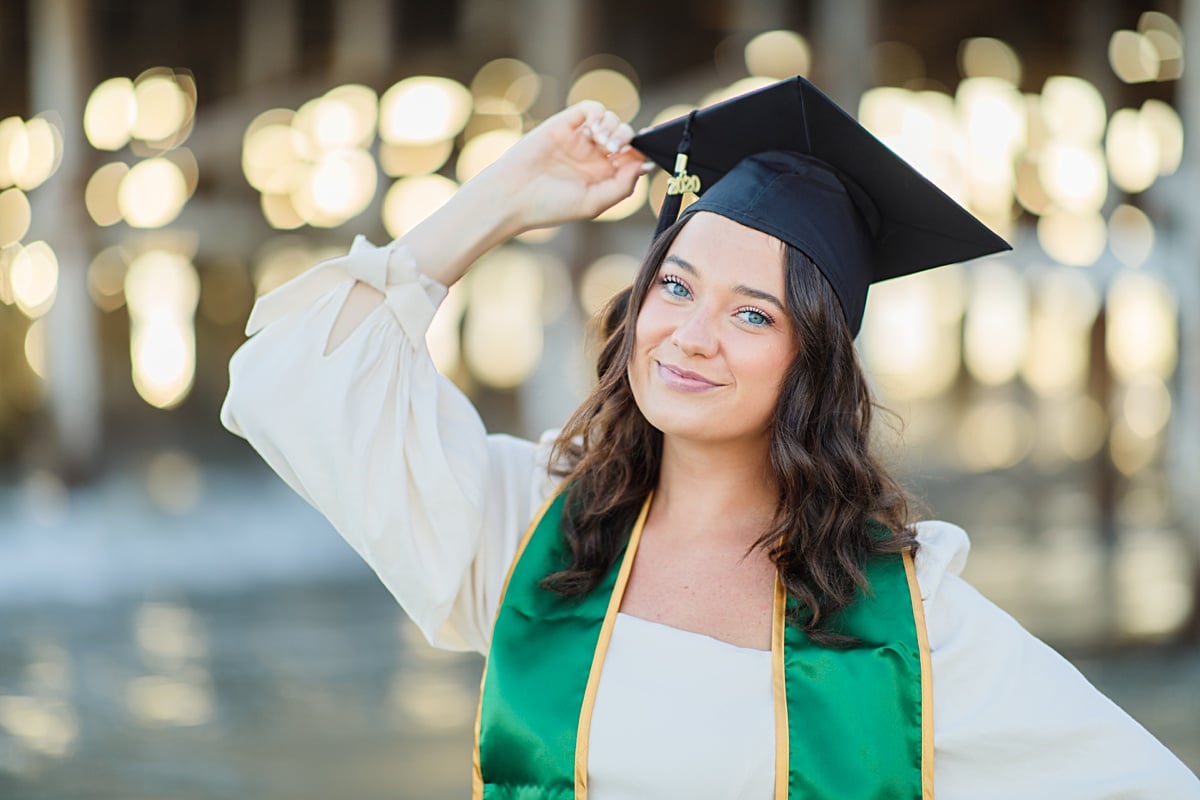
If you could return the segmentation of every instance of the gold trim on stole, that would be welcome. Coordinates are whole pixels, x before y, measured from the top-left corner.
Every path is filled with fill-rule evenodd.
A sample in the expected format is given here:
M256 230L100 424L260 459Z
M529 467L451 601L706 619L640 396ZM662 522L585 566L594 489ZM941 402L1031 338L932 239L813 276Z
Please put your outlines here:
M790 745L788 710L787 706L784 655L785 650L786 608L787 595L777 570L776 572L771 641L772 653L771 658L775 729L775 800L788 800L789 757Z
M515 554L509 566L493 618L493 630L496 623L510 580L518 562L542 519L561 491L559 487L546 498L528 526L519 543ZM483 689L487 671L486 659L480 682L480 689L474 731L472 794L472 800L482 800L484 786L482 777L480 747L481 727L481 717Z
M920 655L922 704L921 709L922 749L922 800L934 800L934 752L933 707L931 653L929 644L922 598L919 585L917 581L914 562L910 552L905 551L902 555L909 588Z
M638 547L653 495L652 490L645 500L631 533L599 635L580 712L575 754L575 800L587 800L587 770L590 727L601 671L615 622L632 568L635 554Z

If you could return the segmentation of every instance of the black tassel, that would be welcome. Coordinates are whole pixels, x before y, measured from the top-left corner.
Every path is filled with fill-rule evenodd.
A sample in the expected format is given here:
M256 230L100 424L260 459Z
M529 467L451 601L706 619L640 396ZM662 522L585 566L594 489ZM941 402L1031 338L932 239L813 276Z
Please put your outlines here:
M696 176L688 174L686 170L688 156L690 151L692 133L691 126L697 111L693 110L685 122L677 154L675 175L668 181L668 189L661 208L654 236L655 240L677 220L681 206L683 194L688 191L698 193L700 186L699 180Z

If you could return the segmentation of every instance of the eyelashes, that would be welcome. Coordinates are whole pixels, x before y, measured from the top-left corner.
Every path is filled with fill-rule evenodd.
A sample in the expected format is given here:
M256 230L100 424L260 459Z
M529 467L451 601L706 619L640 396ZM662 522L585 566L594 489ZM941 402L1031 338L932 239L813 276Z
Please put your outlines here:
M763 309L755 306L742 306L735 310L734 315L748 326L759 328L775 325L775 319ZM689 299L693 296L690 288L682 279L675 275L665 274L660 277L658 282L668 297L675 299Z

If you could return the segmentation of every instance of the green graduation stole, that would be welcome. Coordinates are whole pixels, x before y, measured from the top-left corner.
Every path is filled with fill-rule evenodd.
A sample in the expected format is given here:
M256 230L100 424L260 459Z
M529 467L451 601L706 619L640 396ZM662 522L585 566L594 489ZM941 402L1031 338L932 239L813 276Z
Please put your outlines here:
M785 609L795 606L777 578L772 635L772 655L776 737L775 800L826 798L933 800L933 752L930 668L922 605L910 555L877 557L864 567L871 589L838 615L838 630L861 640L854 648L837 650L814 645L796 624L786 624ZM565 491L547 501L525 534L506 579L483 677L476 731L473 791L474 800L586 800L588 787L587 754L592 709L604 658L650 504L648 496L619 561L594 590L583 598L568 598L538 587L540 580L569 562L560 532Z

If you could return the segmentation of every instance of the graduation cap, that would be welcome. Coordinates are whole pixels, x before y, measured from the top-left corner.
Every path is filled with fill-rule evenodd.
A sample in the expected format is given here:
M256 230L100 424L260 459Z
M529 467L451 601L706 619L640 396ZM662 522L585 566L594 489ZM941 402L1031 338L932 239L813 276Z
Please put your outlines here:
M740 96L644 131L632 140L633 147L673 173L656 235L674 222L685 190L700 196L683 215L711 211L780 239L809 255L835 291L853 336L860 330L868 287L872 283L1009 249L1009 245L887 147L805 78L797 76Z

